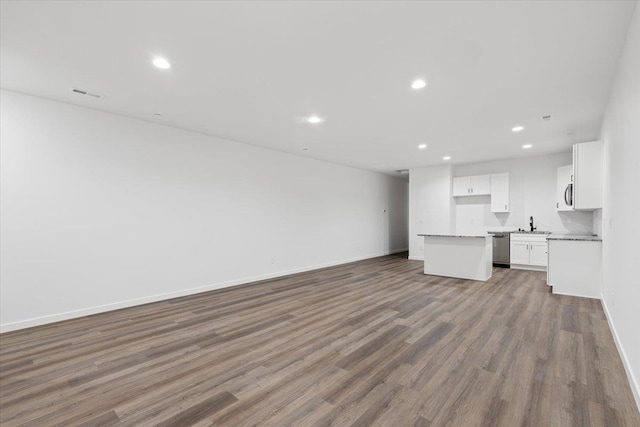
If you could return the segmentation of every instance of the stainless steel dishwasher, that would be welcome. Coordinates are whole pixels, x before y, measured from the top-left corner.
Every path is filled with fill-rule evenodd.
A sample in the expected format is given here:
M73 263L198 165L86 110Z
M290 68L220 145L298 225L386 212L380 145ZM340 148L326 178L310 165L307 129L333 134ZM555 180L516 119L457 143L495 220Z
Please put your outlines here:
M510 232L489 232L493 237L493 264L498 266L510 267Z

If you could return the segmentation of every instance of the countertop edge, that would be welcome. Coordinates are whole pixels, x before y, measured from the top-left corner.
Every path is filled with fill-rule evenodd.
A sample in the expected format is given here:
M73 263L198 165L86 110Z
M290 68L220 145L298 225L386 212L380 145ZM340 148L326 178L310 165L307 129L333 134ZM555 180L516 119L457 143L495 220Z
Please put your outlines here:
M482 238L493 237L489 235L456 235L436 234L418 234L418 236L429 237L435 237L456 238Z
M568 241L587 241L598 242L602 242L602 238L594 236L595 237L566 237L558 236L556 237L550 236L546 238L548 239L546 240Z

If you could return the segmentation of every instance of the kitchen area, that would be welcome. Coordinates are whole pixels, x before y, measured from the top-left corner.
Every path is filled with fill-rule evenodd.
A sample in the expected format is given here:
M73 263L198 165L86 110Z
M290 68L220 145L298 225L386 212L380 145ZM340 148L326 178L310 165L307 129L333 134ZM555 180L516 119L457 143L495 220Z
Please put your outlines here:
M482 281L491 279L492 268L509 268L546 272L546 280L552 293L593 298L599 298L602 255L602 240L600 236L599 211L602 207L602 142L575 143L572 152L523 160L505 160L476 165L467 165L435 171L443 184L448 172L450 180L449 202L442 204L444 213L433 214L435 210L422 207L423 218L440 220L427 222L416 216L415 204L410 201L412 217L410 221L417 231L418 244L410 247L410 259L424 259L424 273L436 275ZM412 197L419 190L424 194L427 189L430 200L447 200L444 185L434 193L433 176L428 177L432 185L419 187L410 184ZM481 174L462 174L466 171L487 171ZM418 178L423 171L415 171ZM422 250L422 258L415 255Z

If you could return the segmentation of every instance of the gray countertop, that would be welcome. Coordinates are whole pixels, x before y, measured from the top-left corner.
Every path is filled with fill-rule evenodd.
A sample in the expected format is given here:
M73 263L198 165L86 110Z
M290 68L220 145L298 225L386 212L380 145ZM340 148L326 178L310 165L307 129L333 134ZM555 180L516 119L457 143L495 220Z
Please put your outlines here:
M528 231L525 230L521 231L512 231L511 234L518 234L537 235L544 235L551 234L551 232L547 231Z
M580 234L571 234L553 233L547 237L547 240L558 240L579 241L602 241L601 237L596 235Z
M418 234L418 236L431 237L437 237L458 238L483 238L492 237L489 235L459 235L439 234Z
M533 233L527 232L514 232L510 234L544 235L547 235L547 240L555 240L578 241L602 241L601 237L596 235L580 234L570 234L546 232L537 232ZM492 237L492 234L480 235L468 235L446 234L418 234L418 236L429 237L456 238L483 238Z

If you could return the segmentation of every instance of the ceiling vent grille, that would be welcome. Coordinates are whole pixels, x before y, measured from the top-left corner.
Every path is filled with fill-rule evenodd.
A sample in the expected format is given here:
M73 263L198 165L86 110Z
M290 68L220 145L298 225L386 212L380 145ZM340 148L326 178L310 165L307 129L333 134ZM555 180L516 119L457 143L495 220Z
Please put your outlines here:
M87 96L98 99L101 99L105 96L103 95L86 91L81 89L75 88L71 88L71 91L74 93L82 95Z

